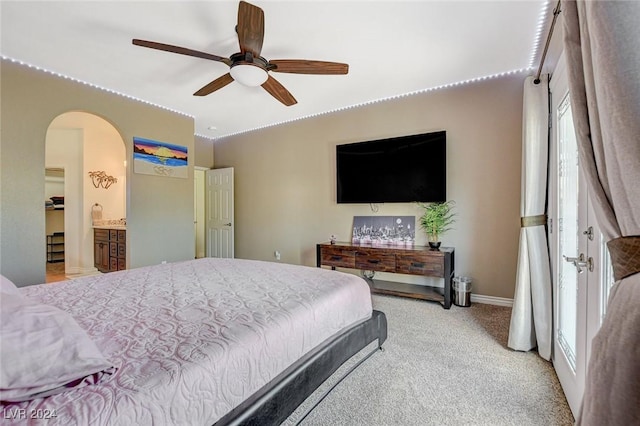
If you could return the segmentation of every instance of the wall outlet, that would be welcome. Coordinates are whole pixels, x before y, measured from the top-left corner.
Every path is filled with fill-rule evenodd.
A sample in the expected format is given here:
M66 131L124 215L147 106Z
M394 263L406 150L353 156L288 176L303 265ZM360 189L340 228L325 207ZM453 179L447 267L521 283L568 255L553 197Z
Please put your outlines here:
M280 260L281 258L281 253L277 250L275 251L274 252L274 257L277 259L275 260Z

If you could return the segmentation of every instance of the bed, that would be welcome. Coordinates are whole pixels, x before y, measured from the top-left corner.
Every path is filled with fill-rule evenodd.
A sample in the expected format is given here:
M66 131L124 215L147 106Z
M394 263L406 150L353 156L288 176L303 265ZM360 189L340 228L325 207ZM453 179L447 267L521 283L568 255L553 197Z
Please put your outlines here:
M38 285L20 289L15 297L19 302L58 307L63 315L70 315L93 345L81 379L69 381L67 375L53 389L29 388L13 394L5 389L6 377L1 380L3 421L28 424L31 418L47 418L47 425L102 424L170 424L174 425L279 424L309 395L344 362L368 345L381 346L386 338L386 319L383 313L373 310L368 285L358 276L309 267L248 260L207 258L147 267L82 278L51 285ZM10 364L18 365L36 350L23 350L22 356L10 352L4 330L1 342L3 375L12 373ZM10 311L7 305L13 296L2 292L3 326ZM56 347L47 359L65 358L54 351L68 349ZM13 380L23 380L24 375L16 374Z

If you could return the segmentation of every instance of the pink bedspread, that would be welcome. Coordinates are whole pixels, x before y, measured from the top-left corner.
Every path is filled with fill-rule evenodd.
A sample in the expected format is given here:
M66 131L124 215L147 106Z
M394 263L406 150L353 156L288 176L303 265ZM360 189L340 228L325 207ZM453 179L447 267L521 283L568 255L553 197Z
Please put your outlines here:
M109 382L27 402L3 405L0 423L30 424L29 417L50 419L33 423L51 425L211 425L307 352L327 339L355 324L370 318L372 312L370 292L366 282L357 276L316 268L247 260L209 258L142 268L83 278L56 284L34 286L21 289L23 295L60 308L72 314L81 327L85 329L105 356L119 368L115 375Z

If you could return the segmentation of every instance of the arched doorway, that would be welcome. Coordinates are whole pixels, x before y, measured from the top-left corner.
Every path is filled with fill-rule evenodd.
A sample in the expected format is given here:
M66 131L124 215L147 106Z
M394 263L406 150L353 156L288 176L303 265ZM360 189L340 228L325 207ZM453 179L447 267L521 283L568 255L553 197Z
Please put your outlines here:
M126 148L121 135L113 125L103 118L90 113L74 111L62 114L54 119L48 127L45 148L45 203L53 197L58 197L52 207L49 202L46 213L46 235L43 239L47 240L47 282L57 281L69 276L77 276L96 273L93 256L93 243L92 212L99 212L104 220L120 220L126 218L126 195L127 191L126 168ZM89 172L102 172L113 179L110 185L95 185L95 181L90 177ZM56 179L51 178L51 174L56 174ZM56 182L54 187L51 183L52 179Z

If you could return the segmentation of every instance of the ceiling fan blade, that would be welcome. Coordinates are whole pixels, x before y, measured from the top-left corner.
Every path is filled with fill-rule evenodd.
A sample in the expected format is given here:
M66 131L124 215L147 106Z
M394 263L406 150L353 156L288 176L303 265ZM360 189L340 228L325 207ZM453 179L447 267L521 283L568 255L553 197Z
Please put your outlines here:
M132 44L153 49L164 51L211 60L226 63L229 67L231 64L231 59L222 57L182 47L167 44L144 40L136 39L132 39Z
M324 74L328 75L341 74L347 74L349 68L348 64L342 63L321 61L309 60L297 60L273 60L269 61L269 65L270 71L277 72L303 74ZM276 68L270 68L273 64Z
M224 87L235 80L233 78L229 72L206 85L193 94L196 96L205 96L211 93Z
M238 36L240 48L242 53L251 52L254 57L260 57L264 36L264 13L262 9L244 1L240 1L238 12L238 21L236 29Z
M291 106L297 103L297 101L285 87L270 75L266 82L261 86L275 98L286 106Z

